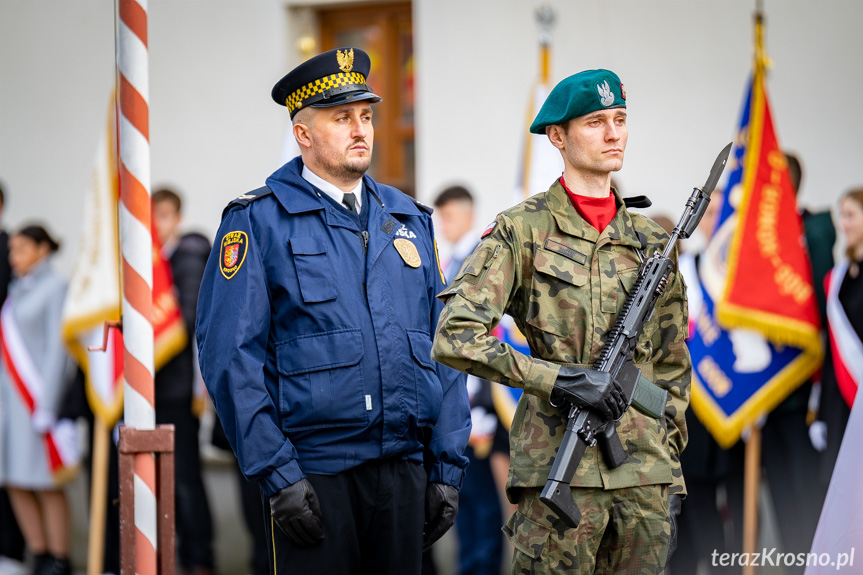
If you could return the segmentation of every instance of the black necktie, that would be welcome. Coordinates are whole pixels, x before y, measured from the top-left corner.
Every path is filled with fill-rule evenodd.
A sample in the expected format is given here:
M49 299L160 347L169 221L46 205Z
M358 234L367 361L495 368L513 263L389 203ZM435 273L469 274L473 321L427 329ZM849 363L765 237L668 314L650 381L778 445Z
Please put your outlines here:
M356 196L352 193L344 193L343 202L352 213L358 213L356 205Z

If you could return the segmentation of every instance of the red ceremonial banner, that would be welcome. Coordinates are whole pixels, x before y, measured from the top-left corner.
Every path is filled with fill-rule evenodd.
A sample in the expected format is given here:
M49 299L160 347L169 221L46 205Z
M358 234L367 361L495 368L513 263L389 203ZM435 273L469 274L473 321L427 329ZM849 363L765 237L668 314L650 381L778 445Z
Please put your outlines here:
M784 154L778 144L770 108L761 75L754 79L748 153L746 159L742 202L738 214L739 219L729 254L728 280L724 297L719 306L719 321L725 327L746 327L758 330L773 341L805 348L818 338L819 320L808 255L802 244L803 230Z
M152 321L154 333L154 364L156 371L185 348L187 341L186 328L175 289L169 262L162 253L161 246L156 235L152 233L153 250ZM151 230L156 228L151 224Z

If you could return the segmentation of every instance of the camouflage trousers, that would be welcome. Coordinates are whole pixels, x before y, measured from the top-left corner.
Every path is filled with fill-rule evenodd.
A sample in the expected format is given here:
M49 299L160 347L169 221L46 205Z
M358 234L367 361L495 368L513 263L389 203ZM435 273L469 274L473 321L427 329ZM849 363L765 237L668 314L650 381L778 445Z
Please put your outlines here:
M660 575L664 573L670 537L670 528L667 497L668 485L647 485L649 486L604 490L600 488L574 488L572 493L582 514L581 522L576 529L567 528L539 498L540 489L521 489L517 510L509 519L503 529L514 547L512 575L588 574L617 575Z

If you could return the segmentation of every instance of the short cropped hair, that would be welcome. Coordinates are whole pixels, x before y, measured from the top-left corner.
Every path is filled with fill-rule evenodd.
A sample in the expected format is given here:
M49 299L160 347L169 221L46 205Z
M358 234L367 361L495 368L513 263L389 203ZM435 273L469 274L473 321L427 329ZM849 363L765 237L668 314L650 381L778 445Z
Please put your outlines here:
M182 208L182 200L178 193L171 189L166 187L163 187L153 192L151 199L153 204L165 201L171 202L174 206L177 212L180 213Z
M458 185L454 185L445 189L439 194L434 203L435 208L439 208L444 205L453 201L461 201L473 204L473 196L465 187Z

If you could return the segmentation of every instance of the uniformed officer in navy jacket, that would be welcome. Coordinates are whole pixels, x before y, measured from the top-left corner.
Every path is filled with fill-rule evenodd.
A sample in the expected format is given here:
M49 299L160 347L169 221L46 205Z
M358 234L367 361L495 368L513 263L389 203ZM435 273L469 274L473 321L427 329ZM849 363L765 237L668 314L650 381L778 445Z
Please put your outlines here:
M373 150L372 104L382 101L366 84L370 66L368 55L355 47L322 53L297 67L274 85L272 99L289 108L300 155L269 176L264 187L240 196L227 207L206 269L199 298L197 332L201 373L244 475L260 484L268 516L267 529L272 541L274 573L419 573L421 549L428 548L452 525L457 509L458 493L467 461L463 454L470 433L470 414L464 376L431 360L431 340L442 305L434 296L446 286L437 258L429 208L365 175Z

